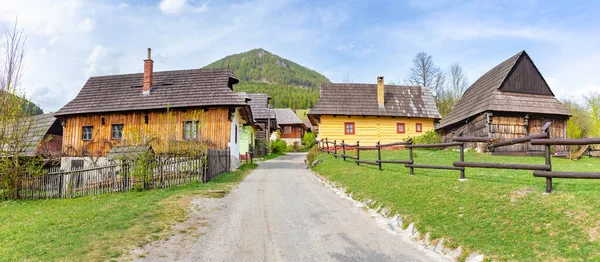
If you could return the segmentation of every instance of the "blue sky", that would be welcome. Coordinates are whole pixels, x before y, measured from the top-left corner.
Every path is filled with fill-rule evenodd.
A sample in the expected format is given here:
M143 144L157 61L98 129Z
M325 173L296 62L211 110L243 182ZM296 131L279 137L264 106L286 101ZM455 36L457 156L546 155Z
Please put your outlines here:
M199 68L226 55L262 48L324 74L333 81L342 81L346 73L353 82L374 83L378 75L384 75L387 81L401 82L407 74L413 56L420 51L429 52L440 67L446 68L453 62L461 63L471 83L492 67L521 50L527 50L558 98L569 96L577 97L600 88L600 1L443 1L311 1L259 0L255 1L177 0L145 1L93 0L32 0L24 1L0 0L0 30L9 27L18 13L20 25L28 35L27 69L23 87L29 97L46 111L55 111L74 98L89 76L141 72L146 48L152 47L156 70Z

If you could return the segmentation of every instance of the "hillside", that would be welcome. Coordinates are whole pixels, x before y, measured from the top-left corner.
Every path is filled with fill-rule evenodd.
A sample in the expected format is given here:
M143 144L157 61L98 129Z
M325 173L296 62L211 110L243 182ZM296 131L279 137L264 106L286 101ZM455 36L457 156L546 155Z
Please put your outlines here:
M37 115L42 114L44 113L42 109L39 106L23 97L19 96L16 96L15 94L4 92L6 91L0 91L0 95L5 94L9 94L13 97L17 97L20 101L19 103L22 103L22 107L24 111L28 113L30 115Z
M323 83L330 83L330 80L321 74L315 71L302 66L292 61L285 59L261 49L255 49L243 53L231 55L209 64L204 68L218 68L229 67L239 79L240 83L234 86L235 92L260 93L268 93L272 98L273 106L277 108L290 108L299 109L310 108L318 101L320 86Z

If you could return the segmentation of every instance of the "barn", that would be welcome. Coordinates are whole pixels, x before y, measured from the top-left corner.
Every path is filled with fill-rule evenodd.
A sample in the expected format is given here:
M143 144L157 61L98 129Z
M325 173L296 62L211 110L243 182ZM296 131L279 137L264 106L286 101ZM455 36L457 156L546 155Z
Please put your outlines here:
M482 76L467 89L463 96L448 115L442 119L436 129L444 142L448 142L456 135L468 136L487 137L494 139L508 139L524 137L531 134L539 133L543 125L547 122L551 122L550 130L550 138L566 138L566 122L570 116L570 111L557 99L540 72L530 57L525 51L521 51L493 68ZM543 151L543 146L534 146L528 143L524 143L504 147L496 148L493 153L504 154L535 154ZM566 148L557 147L560 152ZM470 147L476 147L472 143Z

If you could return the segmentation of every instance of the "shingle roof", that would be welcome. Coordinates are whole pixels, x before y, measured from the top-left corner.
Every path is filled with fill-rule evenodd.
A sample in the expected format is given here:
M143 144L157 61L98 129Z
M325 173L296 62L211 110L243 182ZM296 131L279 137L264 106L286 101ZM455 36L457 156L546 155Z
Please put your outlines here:
M287 108L282 108L284 109L272 109L274 112L277 120L277 124L279 125L300 124L304 125L304 123L291 109Z
M448 115L442 119L436 129L440 129L481 113L487 111L521 112L560 115L570 115L570 111L559 101L555 98L545 81L525 51L521 51L493 68L482 76L469 87L465 92L463 96ZM511 92L501 91L506 82L506 80L517 65L522 59L529 59L539 76L544 81L544 85L548 88L545 95L541 94L531 94L520 92L517 90L524 87L510 87Z
M255 119L265 119L269 118L269 115L270 111L268 107L268 101L271 97L267 94L261 94L263 93L255 94L248 94L244 93L246 97L252 99L247 103L251 106L252 113ZM273 113L270 117L274 117Z
M357 115L380 116L391 116L429 118L437 119L441 118L434 101L434 99L429 89L424 87L412 86L384 85L384 107L380 108L377 101L377 84L323 84L321 88L321 95L320 99L317 103L310 111L307 115Z
M24 147L20 155L29 156L33 156L37 154L37 148L39 144L43 140L50 129L54 124L60 125L55 117L53 113L48 113L30 117L29 120L25 121L28 126L30 122L31 124L28 134L25 135L25 139L23 143Z
M153 72L153 85L149 95L142 95L143 73L90 77L75 99L74 99L58 111L54 116L60 116L74 114L124 111L187 107L222 106L240 106L247 105L244 99L234 93L230 87L231 85L239 82L229 69L193 69L189 70L181 70Z

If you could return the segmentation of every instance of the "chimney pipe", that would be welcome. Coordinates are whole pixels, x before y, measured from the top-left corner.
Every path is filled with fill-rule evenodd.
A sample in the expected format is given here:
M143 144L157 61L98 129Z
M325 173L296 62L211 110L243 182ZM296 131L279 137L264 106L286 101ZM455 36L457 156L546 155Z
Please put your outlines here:
M377 98L378 104L380 108L384 108L384 78L383 76L379 76L378 78L377 76Z
M149 95L152 87L152 83L153 79L152 80L153 70L153 61L151 58L151 48L148 48L147 53L147 58L144 62L144 66L143 85L143 95Z

